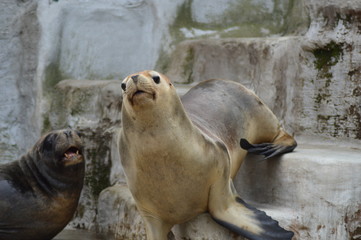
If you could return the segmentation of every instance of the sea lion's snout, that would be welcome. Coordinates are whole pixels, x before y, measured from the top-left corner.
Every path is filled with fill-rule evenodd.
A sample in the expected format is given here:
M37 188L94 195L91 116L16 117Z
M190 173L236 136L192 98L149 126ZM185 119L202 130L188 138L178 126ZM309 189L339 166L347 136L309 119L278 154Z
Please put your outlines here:
M124 95L130 103L131 106L143 106L147 105L152 102L156 99L157 92L159 91L155 85L157 85L160 83L160 79L159 75L155 73L151 74L146 71L144 72L136 73L128 76L124 80L121 85L123 92L124 90Z

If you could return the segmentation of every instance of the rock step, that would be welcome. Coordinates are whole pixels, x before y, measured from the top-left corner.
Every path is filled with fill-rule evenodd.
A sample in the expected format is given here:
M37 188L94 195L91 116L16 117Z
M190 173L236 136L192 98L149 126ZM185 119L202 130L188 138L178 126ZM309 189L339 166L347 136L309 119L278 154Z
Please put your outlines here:
M110 240L114 239L110 236L100 235L92 231L75 229L65 229L57 235L54 239L55 240L103 240L105 239Z
M353 143L345 141L333 142L320 138L300 137L299 145L294 152L275 158L264 161L262 157L249 155L242 166L234 181L237 190L244 200L265 211L279 221L285 227L294 231L296 235L294 239L360 239L361 223L361 148Z

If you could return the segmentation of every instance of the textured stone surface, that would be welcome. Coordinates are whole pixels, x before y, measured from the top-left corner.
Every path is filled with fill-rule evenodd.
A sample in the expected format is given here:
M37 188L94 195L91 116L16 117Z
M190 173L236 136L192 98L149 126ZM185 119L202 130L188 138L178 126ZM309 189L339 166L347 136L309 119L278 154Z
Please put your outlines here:
M137 210L134 200L127 186L125 185L116 184L117 185L104 189L101 193L99 197L98 206L97 227L99 232L103 233L107 233L114 236L118 240L125 239L146 240L144 223L142 219Z
M37 6L36 1L31 1L21 2L4 0L0 2L0 114L0 161L10 161L16 159L30 147L37 137L39 133L38 118L36 114L36 107L37 95L39 91L37 83L35 79L36 71L36 62L38 55L38 42L40 37L38 19L36 13Z
M114 237L110 235L104 235L96 233L92 231L75 229L71 229L67 228L68 229L65 229L52 239L55 240L114 240Z
M302 107L302 111L299 117L298 122L301 131L340 138L347 137L355 139L361 139L361 95L360 91L361 81L361 39L359 36L361 32L361 2L327 1L315 2L309 1L310 12L312 19L309 30L306 34L303 49L300 80L302 87L298 100Z
M307 12L304 6L304 1L284 0L279 1L271 0L259 0L255 1L243 0L227 0L223 1L211 0L205 2L201 0L185 0L178 11L177 17L172 26L171 32L176 41L203 37L212 38L237 37L261 37L291 34L299 34L307 30L308 23Z
M253 39L249 38L215 39L216 37L198 40L181 42L175 49L169 62L164 68L177 82L190 83L215 77L226 78L241 82L254 90L267 103L280 119L286 123L286 129L298 133L305 133L311 135L321 135L331 137L361 139L361 96L360 92L361 80L361 48L361 40L359 36L361 27L361 2L346 1L312 1L308 0L301 4L307 11L310 21L309 28L303 36L262 38ZM214 19L211 12L205 13L200 12L200 19ZM262 1L256 1L249 4L266 4ZM222 8L217 8L214 13L215 17ZM218 5L210 0L209 5ZM192 3L197 5L197 0ZM207 12L207 7L202 11Z
M168 31L168 24L174 17L177 5L180 1L173 1L169 4L164 1L154 0L149 1L141 0L117 1L116 0L86 1L60 0L62 1L43 1L39 8L42 26L49 34L42 35L42 58L40 63L44 69L44 81L56 81L56 79L50 79L46 71L57 71L60 78L83 79L120 79L133 72L154 68L164 42L163 39Z
M245 238L241 237L216 223L211 217L208 213L204 213L189 221L185 223L174 226L172 230L176 240L186 239L187 240L201 240L205 239L210 240L245 240Z
M88 229L94 229L94 224L96 217L98 196L103 189L117 182L124 182L124 176L119 156L117 143L120 120L120 112L122 101L120 81L116 80L64 80L57 84L55 90L58 93L53 95L48 114L44 116L44 126L49 129L70 128L75 129L81 132L85 148L84 153L86 161L86 167L85 182L77 212L70 226Z
M299 145L295 152L267 161L262 161L262 158L253 156L248 158L243 165L234 182L239 193L246 201L256 203L261 208L270 210L269 214L274 216L295 232L295 239L361 239L360 231L361 221L360 211L361 207L361 177L359 173L361 169L361 152L360 143L345 143L343 147L339 142L333 142L320 138L300 138Z
M300 43L300 39L296 37L284 37L282 38L251 38L213 39L186 41L178 45L171 58L169 69L167 75L171 76L172 81L183 83L186 82L191 83L213 78L220 78L233 80L241 83L253 90L261 97L280 119L285 121L289 125L294 126L295 106L298 103L294 101L294 92L297 87L297 81L299 77L299 55L301 50Z
M297 134L321 135L331 137L361 139L361 96L360 91L361 81L360 74L361 68L360 39L357 32L349 32L345 37L335 38L328 37L321 40L310 39L308 35L304 37L254 38L213 39L186 41L178 45L171 58L167 73L173 81L183 83L191 83L212 78L220 78L229 79L240 82L255 91L275 113L284 124L286 129Z

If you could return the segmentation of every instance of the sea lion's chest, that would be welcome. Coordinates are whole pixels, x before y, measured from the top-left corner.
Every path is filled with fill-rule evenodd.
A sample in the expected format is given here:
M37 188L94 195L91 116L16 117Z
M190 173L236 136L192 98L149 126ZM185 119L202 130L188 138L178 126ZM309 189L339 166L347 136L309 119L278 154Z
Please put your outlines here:
M128 137L126 142L122 141L123 149L128 148L123 152L122 161L127 162L124 165L129 184L133 195L140 206L148 211L157 212L161 215L170 215L186 219L190 216L189 213L200 212L205 211L207 206L209 189L212 183L212 179L215 175L219 164L219 151L213 143L197 132L196 134L187 134L187 131L181 132L177 130L168 128L168 132L158 131L156 135L151 131L145 132L139 135L132 135ZM178 207L174 208L175 202Z
M134 162L138 176L146 178L149 181L163 181L167 179L171 180L178 179L178 181L189 179L189 175L192 174L200 173L197 168L209 171L209 162L213 159L207 159L204 153L204 148L207 144L195 139L195 136L187 135L180 130L168 129L168 132L159 130L158 132L146 131L139 135L133 136L130 140L131 144L128 146L129 156L129 160Z
M41 229L45 232L51 232L56 230L65 225L71 218L76 207L80 192L77 188L69 192L74 192L73 196L61 192L52 187L49 182L46 182L45 178L29 178L30 173L23 173L16 163L1 167L0 178L0 230L5 231L4 229L11 231L17 231L21 228L24 234L32 229Z
M26 225L29 218L34 219L30 223L41 222L49 224L47 221L56 222L62 222L67 221L76 207L76 199L79 197L71 198L67 197L60 193L56 193L53 195L37 190L39 189L20 188L18 183L6 180L0 180L0 193L1 197L0 202L1 215L8 215L6 219L10 222L12 221L21 223L23 220ZM19 218L19 215L14 213L20 213L24 218Z

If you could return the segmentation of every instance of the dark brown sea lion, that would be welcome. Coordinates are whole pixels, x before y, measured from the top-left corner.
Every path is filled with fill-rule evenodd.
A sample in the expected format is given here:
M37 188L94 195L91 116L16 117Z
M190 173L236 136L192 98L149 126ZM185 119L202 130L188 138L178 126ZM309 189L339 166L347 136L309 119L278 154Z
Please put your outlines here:
M0 165L0 240L46 240L52 238L63 229L72 218L77 206L83 184L84 174L84 159L82 154L83 148L81 140L79 136L75 131L67 130L61 130L57 131L53 131L45 135L24 155L19 160L6 164Z
M262 212L244 202L235 191L232 181L247 152L239 146L241 141L241 145L250 151L269 157L291 151L296 147L296 141L281 128L278 120L265 104L252 92L239 83L223 80L210 80L199 83L180 99L173 85L167 77L155 71L144 71L126 77L122 84L123 91L122 126L120 141L120 153L130 191L145 222L148 240L165 240L173 225L187 221L203 212L209 212L216 222L250 239L258 240L283 239L291 239L294 234L280 227L277 222Z

